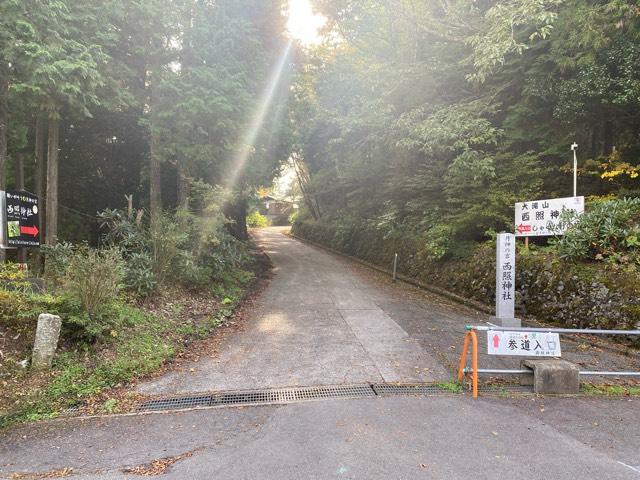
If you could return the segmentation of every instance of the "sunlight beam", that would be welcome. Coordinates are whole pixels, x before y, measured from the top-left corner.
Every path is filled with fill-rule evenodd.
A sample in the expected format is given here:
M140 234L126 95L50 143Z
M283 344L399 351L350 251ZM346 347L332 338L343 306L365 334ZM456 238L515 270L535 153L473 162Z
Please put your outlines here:
M256 110L240 144L240 149L233 159L231 165L229 176L227 179L227 186L232 187L237 183L244 168L250 156L255 151L255 143L260 133L267 114L273 101L274 94L279 85L294 42L290 41L284 50L273 69L266 87L261 96Z

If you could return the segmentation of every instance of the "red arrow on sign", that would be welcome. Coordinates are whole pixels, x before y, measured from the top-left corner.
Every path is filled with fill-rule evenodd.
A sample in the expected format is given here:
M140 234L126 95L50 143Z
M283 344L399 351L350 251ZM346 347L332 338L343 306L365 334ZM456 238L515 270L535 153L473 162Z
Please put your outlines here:
M517 231L520 233L529 232L532 230L532 226L530 225L520 224L519 226L518 224Z
M25 234L34 236L35 237L37 236L39 232L38 228L35 225L31 227L25 226L20 226L20 230L21 234Z

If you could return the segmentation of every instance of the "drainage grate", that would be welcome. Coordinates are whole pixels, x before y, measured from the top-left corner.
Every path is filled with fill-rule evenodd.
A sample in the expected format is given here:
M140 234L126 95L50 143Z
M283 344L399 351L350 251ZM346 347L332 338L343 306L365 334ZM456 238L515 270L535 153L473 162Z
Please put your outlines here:
M140 412L187 409L200 407L280 404L321 399L374 397L376 394L370 385L339 385L337 386L299 387L264 390L254 390L227 392L153 399L147 400L139 404L136 410Z
M412 395L435 396L460 394L462 390L458 390L451 384L433 383L407 384L382 384L368 384L281 388L277 389L251 390L218 392L148 399L137 405L136 411L141 412L177 410L205 407L228 406L243 406L280 404L325 399L356 398L397 395ZM478 390L484 394L502 395L509 394L524 394L533 393L532 387L522 386L515 384L503 384L501 385L480 385Z
M425 395L429 396L438 395L446 395L460 393L460 391L457 391L451 388L447 388L435 383L425 383L421 384L373 384L372 386L377 395Z
M211 395L207 394L200 395L194 395L175 397L153 399L145 401L138 405L136 411L148 411L171 410L176 410L210 406L211 400Z

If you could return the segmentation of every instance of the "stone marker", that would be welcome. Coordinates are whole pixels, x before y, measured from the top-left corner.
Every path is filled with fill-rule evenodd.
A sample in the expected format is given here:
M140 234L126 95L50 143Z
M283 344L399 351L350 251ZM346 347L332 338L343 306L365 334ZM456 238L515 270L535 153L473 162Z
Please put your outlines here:
M521 320L515 317L515 294L516 260L515 235L508 233L501 233L497 235L496 244L496 280L495 315L491 320L500 326L511 328L515 327L519 328L522 326Z
M533 370L533 375L527 374L521 375L521 385L534 385L534 392L538 394L578 394L580 383L578 366L565 360L553 358L547 359L526 359L521 361L521 367Z
M37 328L32 357L32 367L37 369L44 368L50 368L57 346L62 322L59 316L48 314L40 314L38 320Z

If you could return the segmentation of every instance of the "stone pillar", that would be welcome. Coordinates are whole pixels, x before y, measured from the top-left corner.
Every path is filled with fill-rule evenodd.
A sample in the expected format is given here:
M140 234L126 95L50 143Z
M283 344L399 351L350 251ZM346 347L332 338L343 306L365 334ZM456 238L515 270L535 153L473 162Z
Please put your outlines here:
M54 354L57 348L61 326L61 319L57 316L49 314L40 314L38 320L37 328L32 357L32 367L37 369L50 368Z

